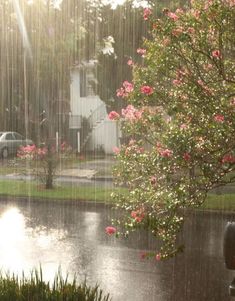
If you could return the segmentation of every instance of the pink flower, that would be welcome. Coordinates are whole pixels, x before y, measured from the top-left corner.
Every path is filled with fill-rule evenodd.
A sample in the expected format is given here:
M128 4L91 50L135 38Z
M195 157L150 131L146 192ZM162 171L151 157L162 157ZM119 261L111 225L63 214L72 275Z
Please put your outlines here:
M212 70L213 69L213 65L211 64L206 64L202 67L207 71Z
M190 34L194 34L195 33L195 29L193 27L189 27L187 30L188 33Z
M115 111L111 111L108 116L110 120L118 120L120 117L120 115Z
M171 40L169 38L165 38L162 43L163 46L168 46L170 44Z
M141 55L142 56L144 56L146 53L146 49L140 48L138 48L137 51L137 53Z
M173 155L173 151L169 149L160 149L159 152L160 156L166 158L168 158L172 156Z
M213 51L212 52L212 57L217 58L221 58L221 52L219 50L215 50Z
M149 8L145 8L143 12L143 16L144 20L148 20L149 16L152 14L152 10Z
M132 121L134 121L140 119L142 116L143 110L139 110L134 107L135 106L129 105L125 108L127 109L122 109L122 116L126 119Z
M134 65L134 63L132 59L130 59L127 61L127 65L132 66Z
M183 28L182 27L178 27L172 30L172 36L173 34L176 38L177 37L181 34L183 33Z
M167 12L166 15L174 21L177 21L179 19L179 15L178 17L175 13L171 12Z
M224 121L224 117L225 116L218 114L214 116L214 120L219 123L223 123Z
M186 161L190 161L191 157L189 153L187 151L185 154L184 152L183 159Z
M143 86L142 86L140 90L142 91L140 92L146 95L150 95L153 94L154 91L153 88L147 85Z
M156 176L151 176L150 181L151 184L154 185L157 183L157 179Z
M120 148L116 147L113 147L113 151L117 156L120 152Z
M131 83L127 81L125 81L123 82L123 86L124 88L126 93L129 93L133 91L134 89L134 85Z
M184 123L180 125L180 129L183 130L184 130L188 129L188 125Z
M172 82L174 86L178 86L182 84L182 81L178 79L174 79Z
M155 255L157 256L154 258L158 261L162 260L161 259L161 254L159 253Z
M125 91L123 87L122 87L118 89L117 88L116 93L117 97L122 97L123 98L129 95L125 92Z
M127 81L124 81L123 83L123 87L120 88L116 90L116 95L119 97L125 98L126 97L134 90L134 85L131 83Z
M222 163L231 163L231 164L235 163L235 156L234 156L231 154L228 154L224 155L222 159Z
M135 211L133 211L131 212L131 216L134 220L135 219L136 222L139 223L142 221L145 215L143 211L143 209L139 209Z
M106 234L111 235L116 233L117 229L116 228L112 226L109 226L105 228L105 230Z

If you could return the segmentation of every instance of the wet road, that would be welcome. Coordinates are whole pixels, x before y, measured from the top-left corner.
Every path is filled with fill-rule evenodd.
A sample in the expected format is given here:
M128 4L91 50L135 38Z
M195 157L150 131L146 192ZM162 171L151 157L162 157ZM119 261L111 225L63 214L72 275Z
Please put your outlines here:
M104 228L108 225L111 215L109 207L102 207L94 205L65 205L64 203L28 202L5 201L1 200L0 207L0 266L5 270L20 272L24 269L28 271L41 263L46 279L51 279L60 265L65 274L67 270L70 274L77 273L79 279L84 279L85 275L89 283L94 284L98 282L105 291L111 293L114 301L224 301L231 300L228 296L228 288L234 273L225 269L222 254L222 236L226 222L234 219L232 215L203 213L191 216L190 220L186 223L182 237L186 242L186 250L184 254L168 262L157 262L153 260L146 261L139 258L140 251L153 249L155 243L147 233L138 233L132 236L128 241L107 237L104 232Z

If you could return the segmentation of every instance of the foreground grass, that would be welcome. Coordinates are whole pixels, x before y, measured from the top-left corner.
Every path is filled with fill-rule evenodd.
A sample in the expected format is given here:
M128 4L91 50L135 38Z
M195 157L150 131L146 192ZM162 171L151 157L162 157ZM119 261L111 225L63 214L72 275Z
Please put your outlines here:
M3 273L0 273L0 301L23 301L27 300L32 301L60 301L64 300L69 301L110 301L109 295L104 295L102 291L97 286L93 287L89 287L86 283L81 284L77 284L76 279L75 279L70 283L59 274L54 279L53 283L46 282L43 280L41 271L36 270L31 273L31 277L27 278L23 275L20 279L13 275L3 275Z
M44 189L42 185L39 185L34 182L30 182L13 180L0 180L0 196L11 196L16 197L16 196L37 198L46 199L80 200L95 201L100 202L111 203L112 201L110 196L111 192L115 191L125 193L127 190L124 188L106 188L95 186L84 187L72 186L56 186L53 190ZM219 195L215 194L209 194L205 202L199 209L212 210L218 210L235 211L235 193L233 194L223 194Z
M110 202L111 200L110 195L113 189L109 188L110 189L93 186L88 187L68 186L61 186L57 187L57 186L53 189L44 189L42 185L39 185L33 182L29 182L12 180L0 180L0 195L9 196L14 196L12 197L20 196L50 199L78 200L84 200L104 202ZM116 188L115 190L122 191L126 191L122 188Z

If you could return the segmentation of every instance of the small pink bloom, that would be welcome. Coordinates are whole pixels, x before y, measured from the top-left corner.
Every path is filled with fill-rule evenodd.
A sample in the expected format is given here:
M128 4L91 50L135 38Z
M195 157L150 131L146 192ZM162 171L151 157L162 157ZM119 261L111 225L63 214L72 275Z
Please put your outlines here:
M173 34L176 38L177 37L181 34L183 33L183 28L182 27L178 27L172 30L172 36Z
M211 64L206 64L202 67L207 71L212 70L213 69L213 65Z
M115 227L109 226L105 228L105 230L106 234L110 235L115 234L117 230L116 229Z
M218 114L214 116L214 120L219 123L223 123L224 121L224 117L225 116Z
M190 34L194 34L195 33L195 29L193 27L189 27L187 30L188 33Z
M185 161L190 161L191 157L189 153L185 152L187 153L184 153L183 158Z
M135 106L129 105L125 108L127 109L122 109L122 116L126 119L132 121L134 121L140 119L142 116L143 110L139 110L134 107Z
M134 65L134 63L132 59L130 59L127 61L127 65L132 66Z
M221 58L221 52L219 50L215 50L213 51L212 52L212 57L217 58Z
M164 150L160 149L159 152L160 156L166 158L168 158L172 156L173 155L173 151L169 149L162 149Z
M177 21L179 19L179 15L178 17L175 13L171 12L167 12L167 14L166 15L171 19L174 21Z
M160 261L161 259L161 254L159 253L155 255L157 256L155 257L157 261Z
M153 94L154 91L153 88L147 85L143 86L142 86L140 90L142 91L140 92L146 95L150 95Z
M154 185L157 183L157 179L156 176L151 176L150 181L151 184Z
M168 46L170 44L171 40L169 38L165 38L162 43L163 46Z
M148 20L149 16L152 14L152 10L149 8L145 8L143 12L143 16L144 20Z
M111 111L108 116L110 120L118 120L120 117L120 115L115 111Z
M118 89L117 88L116 93L117 97L122 97L123 98L129 95L125 92L125 91L123 87L122 87Z
M180 125L180 129L183 130L184 130L188 129L188 125L184 123Z
M125 90L125 92L129 93L133 91L134 89L134 85L131 83L127 81L124 81L123 84L123 86Z
M145 215L143 211L143 209L139 209L135 211L133 211L131 212L131 216L134 220L135 219L136 222L139 223L142 221Z
M145 56L146 52L146 49L140 48L138 48L137 51L137 53L141 55L141 56Z
M178 86L182 84L182 81L178 79L174 79L172 82L174 86Z
M116 147L113 147L113 151L117 156L120 152L120 148Z
M235 156L234 156L231 154L228 154L224 155L222 159L222 163L231 163L231 164L235 163Z

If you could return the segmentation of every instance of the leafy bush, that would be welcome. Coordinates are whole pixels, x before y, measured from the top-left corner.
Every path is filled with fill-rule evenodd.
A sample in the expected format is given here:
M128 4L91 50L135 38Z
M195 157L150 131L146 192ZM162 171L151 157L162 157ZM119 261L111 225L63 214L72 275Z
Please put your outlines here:
M85 282L82 284L78 285L75 277L72 283L68 282L66 277L64 280L60 273L57 274L52 284L44 281L42 275L42 271L35 270L31 273L31 277L27 278L23 275L21 279L14 275L8 275L4 276L2 272L0 275L0 300L3 301L71 301L110 301L109 295L104 296L103 292L97 286L93 287L89 287Z

